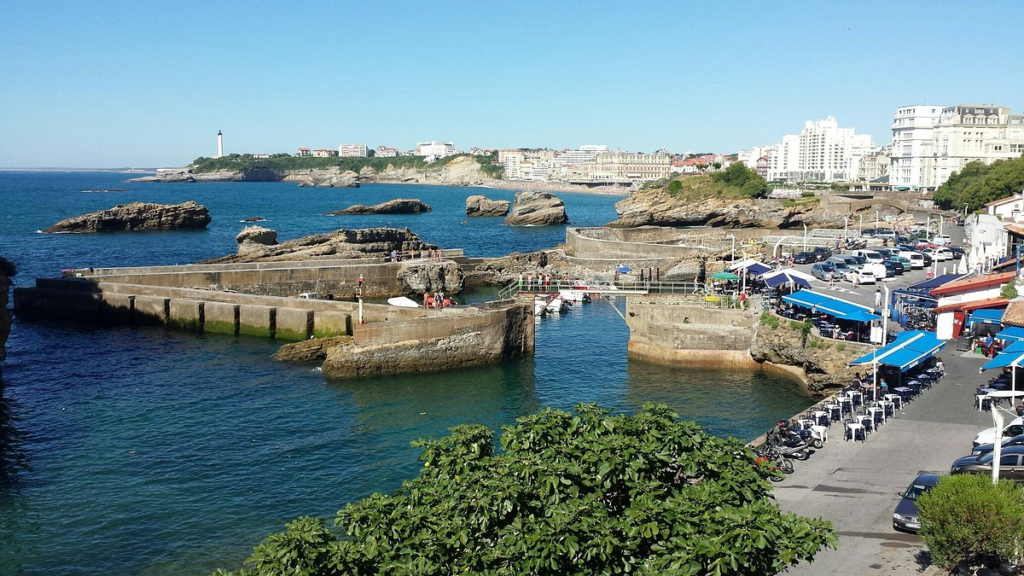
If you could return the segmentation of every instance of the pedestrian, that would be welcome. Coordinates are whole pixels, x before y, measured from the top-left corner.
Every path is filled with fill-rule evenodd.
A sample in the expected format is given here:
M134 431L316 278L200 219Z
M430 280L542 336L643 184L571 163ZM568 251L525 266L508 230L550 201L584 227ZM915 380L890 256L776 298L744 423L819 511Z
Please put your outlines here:
M834 288L835 284L835 278L836 274L835 271L830 271L828 274L829 286Z
M522 273L519 273L518 278L519 293L520 292L522 292L524 283L524 277Z
M888 394L888 386L883 376L880 381L879 385L880 393L883 396L887 394Z
M875 295L875 308L880 308L881 304L881 292L880 288L876 288Z
M741 291L739 297L740 309L745 310L746 308L747 296L745 291Z

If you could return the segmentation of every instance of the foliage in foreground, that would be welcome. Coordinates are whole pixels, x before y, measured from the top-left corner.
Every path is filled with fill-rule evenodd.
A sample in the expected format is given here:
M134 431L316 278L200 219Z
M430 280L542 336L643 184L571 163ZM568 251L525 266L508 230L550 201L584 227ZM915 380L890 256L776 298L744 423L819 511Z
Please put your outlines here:
M775 574L791 564L810 560L825 546L836 546L837 538L829 522L782 513L771 497L770 472L740 440L707 436L696 423L682 422L665 406L648 404L635 416L613 416L592 405L578 406L575 414L549 409L522 418L502 431L502 451L495 451L493 431L483 426L465 425L452 428L450 437L417 442L424 466L418 478L405 482L393 496L375 495L344 507L335 522L345 533L339 539L317 519L301 518L260 544L239 574L447 574L466 573L504 575L539 574Z
M1024 540L1024 488L1006 479L993 486L990 476L962 474L942 478L936 487L922 495L917 504L920 511L921 529L920 533L931 554L933 564L949 570L962 561L970 562L985 556L1006 559L1017 558L1021 552L1020 547Z
M1024 157L1011 160L1000 160L988 165L978 161L968 163L959 171L952 174L947 181L937 188L933 196L934 202L944 209L962 210L965 204L971 211L981 208L984 204L1020 193L1024 186Z

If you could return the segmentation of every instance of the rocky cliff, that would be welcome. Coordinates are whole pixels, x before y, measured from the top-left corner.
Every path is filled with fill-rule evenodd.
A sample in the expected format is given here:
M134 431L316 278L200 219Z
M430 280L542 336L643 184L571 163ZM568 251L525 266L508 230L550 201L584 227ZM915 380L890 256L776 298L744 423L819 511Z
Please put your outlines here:
M124 205L118 205L110 209L91 213L63 220L43 231L47 233L153 230L203 229L211 222L208 208L191 201L176 205L168 205L136 202Z
M391 250L405 251L412 250L437 249L436 245L422 242L419 237L408 229L386 228L370 228L364 229L338 230L330 233L307 236L277 244L261 244L244 232L239 235L239 253L205 261L204 263L223 263L246 262L303 260L314 258L352 258L373 257L382 258L390 254ZM270 237L260 232L257 236L267 242Z
M130 179L129 182L183 183L226 181L278 181L295 182L304 187L358 187L360 183L414 183L461 186L484 185L495 182L474 158L469 156L460 156L439 167L415 168L389 164L379 171L369 166L363 167L358 173L336 167L317 169L294 169L279 171L265 169L227 170L208 172L197 172L191 167L158 171L156 175Z
M431 207L423 203L417 199L394 199L386 202L374 205L367 205L357 204L341 210L326 213L327 216L348 215L393 214L416 214L432 211Z
M505 224L513 226L534 226L557 225L563 224L569 221L563 202L551 193L529 190L516 193L511 212L505 219Z
M843 342L822 338L813 332L808 333L805 343L801 323L771 315L762 314L761 319L755 322L755 332L750 351L751 356L758 362L769 362L778 366L802 369L809 392L815 395L827 395L830 391L848 385L857 369L848 366L849 362L871 351L872 346L850 342Z
M812 201L797 202L780 200L724 198L712 195L698 198L690 196L675 196L663 189L650 189L635 192L615 205L618 218L611 226L632 227L648 225L673 226L712 226L746 228L752 227L775 228L795 228L804 224L831 227L842 227L846 213L833 212Z

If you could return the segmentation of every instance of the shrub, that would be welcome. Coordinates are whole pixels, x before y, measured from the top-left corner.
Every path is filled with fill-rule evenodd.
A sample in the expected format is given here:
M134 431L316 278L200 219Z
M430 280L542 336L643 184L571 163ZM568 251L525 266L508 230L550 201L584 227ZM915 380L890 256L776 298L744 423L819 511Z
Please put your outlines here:
M17 269L16 265L12 262L0 256L0 275L11 277L15 276L17 273Z
M763 311L760 317L760 321L761 325L769 327L773 330L779 328L779 320L777 316L768 311Z
M1009 300L1011 300L1017 297L1018 293L1015 282L1011 281L1002 287L1000 291L1000 296Z
M1019 546L1024 537L1024 488L1012 482L1004 480L993 486L990 476L962 474L942 478L936 487L922 496L917 504L920 511L921 536L931 552L933 564L949 571L960 562L971 562L982 556L994 556L1005 559L1015 558L1020 554Z

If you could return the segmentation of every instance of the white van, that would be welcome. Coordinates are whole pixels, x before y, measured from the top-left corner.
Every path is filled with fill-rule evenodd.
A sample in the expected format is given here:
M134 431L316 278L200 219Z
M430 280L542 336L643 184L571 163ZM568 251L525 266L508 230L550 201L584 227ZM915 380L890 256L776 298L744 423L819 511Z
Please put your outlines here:
M921 269L925 267L923 255L917 252L906 250L900 250L898 255L907 259L910 261L912 269Z
M870 263L876 263L881 264L884 260L881 254L872 250L863 249L853 250L852 253L853 255L863 257Z

